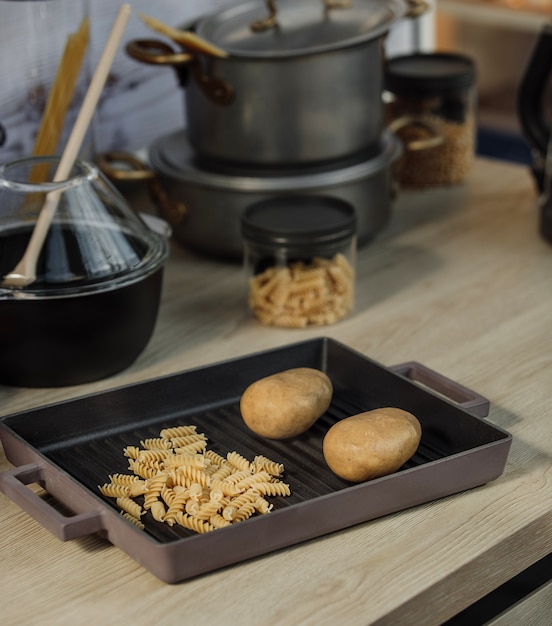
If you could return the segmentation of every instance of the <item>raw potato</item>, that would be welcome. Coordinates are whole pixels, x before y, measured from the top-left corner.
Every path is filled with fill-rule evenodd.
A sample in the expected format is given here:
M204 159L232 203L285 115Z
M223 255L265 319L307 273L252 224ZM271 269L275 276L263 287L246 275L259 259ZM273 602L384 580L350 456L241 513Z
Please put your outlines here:
M422 430L418 419L410 413L401 409L388 407L361 413L341 420L333 425L327 432L323 442L323 452L325 460L332 471L339 476L352 482L361 482L389 474L398 470L416 451L420 442Z
M240 408L242 417L247 426L258 435L274 439L284 439L294 437L308 430L314 423L329 407L333 391L332 383L324 372L311 368L294 368L277 373L256 381L247 388L241 397Z

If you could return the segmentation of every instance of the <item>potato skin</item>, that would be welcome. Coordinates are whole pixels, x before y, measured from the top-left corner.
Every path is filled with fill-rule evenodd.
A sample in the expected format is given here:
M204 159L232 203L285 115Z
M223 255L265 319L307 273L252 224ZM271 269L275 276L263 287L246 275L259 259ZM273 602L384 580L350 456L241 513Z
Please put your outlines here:
M327 432L323 441L323 452L326 462L332 471L340 477L352 482L362 482L395 472L414 454L420 443L422 431L420 423L416 417L407 411L392 407L385 407L362 413L343 419L333 425Z
M312 368L303 367L286 370L255 381L243 393L240 402L240 411L245 424L256 434L273 439L287 439L298 435L309 429L314 423L329 407L333 391L332 383L327 375L322 371Z

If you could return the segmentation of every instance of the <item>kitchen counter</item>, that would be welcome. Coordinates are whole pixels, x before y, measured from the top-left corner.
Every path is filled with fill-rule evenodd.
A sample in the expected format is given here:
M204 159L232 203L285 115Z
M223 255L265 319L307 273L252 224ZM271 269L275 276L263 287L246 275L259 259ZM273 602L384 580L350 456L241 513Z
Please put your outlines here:
M359 253L356 314L331 327L295 331L262 327L247 312L240 265L199 258L174 244L168 263L158 324L149 346L133 366L116 376L92 384L60 389L19 389L0 386L0 416L314 337L329 336L387 366L414 359L490 399L489 421L514 435L504 475L486 485L397 513L175 585L165 585L120 550L97 535L61 542L0 493L0 610L2 625L106 623L147 624L275 624L420 625L440 624L552 551L552 331L552 247L539 237L534 185L527 168L481 158L468 183L463 187L399 195L389 227ZM0 471L11 468L0 448Z

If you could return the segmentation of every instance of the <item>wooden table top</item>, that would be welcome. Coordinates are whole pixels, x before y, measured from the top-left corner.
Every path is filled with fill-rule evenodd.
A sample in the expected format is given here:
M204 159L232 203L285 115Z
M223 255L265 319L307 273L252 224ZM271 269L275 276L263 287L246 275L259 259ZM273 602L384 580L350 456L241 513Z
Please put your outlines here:
M399 195L389 227L373 242L359 251L356 314L332 327L299 330L265 328L252 319L246 307L241 266L197 257L174 244L166 271L159 319L150 344L132 367L106 380L75 387L55 389L22 389L0 386L0 416L322 335L346 344L386 366L414 359L490 399L489 421L514 435L504 475L483 486L394 514L175 585L166 585L113 545L96 535L63 543L0 493L0 610L2 625L91 623L234 624L349 624L432 625L442 622L552 551L552 410L549 403L552 378L552 247L539 237L535 187L526 167L481 158L468 183L463 187ZM0 447L0 472L11 468Z

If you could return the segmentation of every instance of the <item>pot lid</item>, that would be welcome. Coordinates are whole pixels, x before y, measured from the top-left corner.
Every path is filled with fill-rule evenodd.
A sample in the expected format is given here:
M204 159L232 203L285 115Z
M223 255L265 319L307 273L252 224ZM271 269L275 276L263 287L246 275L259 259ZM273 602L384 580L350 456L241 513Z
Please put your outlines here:
M46 198L54 192L58 197L54 217L38 255L36 266L36 279L28 285L17 287L0 284L0 299L15 298L37 299L70 297L106 291L126 286L142 279L161 268L168 255L168 232L163 232L161 221L139 216L94 165L83 161L76 161L69 178L58 182L51 182L58 163L57 157L37 157L11 162L0 167L0 271L2 277L11 272L23 256Z
M275 18L277 25L258 30L253 26L265 20L269 14L268 2L249 0L198 20L194 25L197 34L233 55L264 58L284 57L325 52L359 44L377 37L387 32L393 22L405 15L409 8L408 0L350 0L338 8L326 8L324 0L277 0L274 4L277 11Z
M350 183L368 178L381 172L397 159L402 151L402 144L394 134L384 130L377 154L369 153L322 165L275 169L244 167L219 168L218 164L210 166L199 161L184 129L157 139L150 147L148 156L151 167L156 173L173 181L179 181L194 187L198 186L225 191L260 193L295 192L300 193Z

